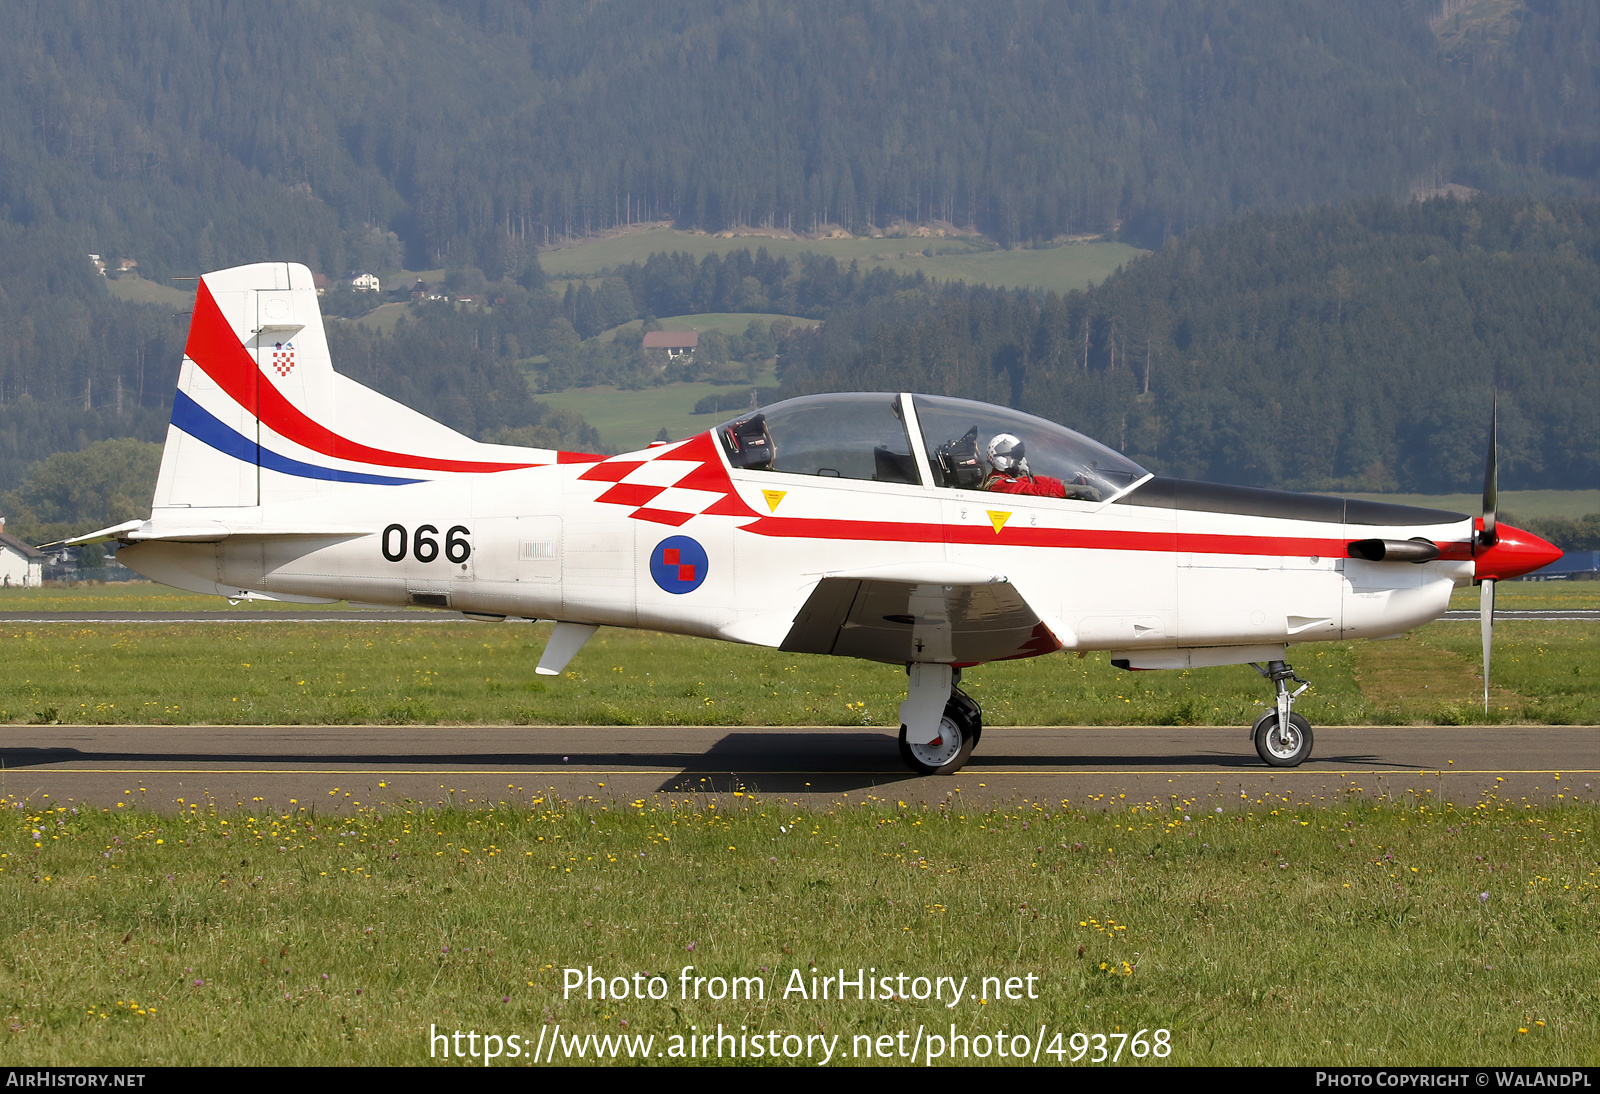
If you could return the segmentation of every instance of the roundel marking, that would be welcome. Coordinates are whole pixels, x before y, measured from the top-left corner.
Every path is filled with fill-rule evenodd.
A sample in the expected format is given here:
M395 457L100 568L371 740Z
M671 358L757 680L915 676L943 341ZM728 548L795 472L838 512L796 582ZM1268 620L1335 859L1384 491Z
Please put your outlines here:
M659 543L651 553L649 566L652 578L661 589L671 594L686 594L696 589L705 581L710 561L703 546L689 536L672 536Z

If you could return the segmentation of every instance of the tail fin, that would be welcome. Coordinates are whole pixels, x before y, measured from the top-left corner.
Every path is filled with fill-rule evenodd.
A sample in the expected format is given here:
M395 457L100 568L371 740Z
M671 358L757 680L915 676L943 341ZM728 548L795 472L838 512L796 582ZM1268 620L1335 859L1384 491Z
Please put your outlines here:
M458 473L483 473L556 462L558 453L482 444L333 372L311 272L300 264L261 263L208 274L200 279L153 508L246 508L316 496L353 486L392 487Z

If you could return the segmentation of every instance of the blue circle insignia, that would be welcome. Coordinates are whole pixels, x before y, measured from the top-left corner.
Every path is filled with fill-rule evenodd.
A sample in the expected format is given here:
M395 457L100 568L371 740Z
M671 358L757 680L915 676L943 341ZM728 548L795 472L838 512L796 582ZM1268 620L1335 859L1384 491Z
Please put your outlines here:
M685 536L673 536L664 540L653 549L650 558L650 573L657 585L667 593L680 594L692 592L704 582L708 571L709 561L706 551L695 539Z

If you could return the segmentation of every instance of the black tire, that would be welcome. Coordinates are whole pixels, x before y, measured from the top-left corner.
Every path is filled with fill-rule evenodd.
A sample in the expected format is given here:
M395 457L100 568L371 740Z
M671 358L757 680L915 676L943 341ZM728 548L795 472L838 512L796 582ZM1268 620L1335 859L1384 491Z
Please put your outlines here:
M981 733L981 713L971 699L958 691L953 691L941 720L940 735L933 744L913 745L907 741L907 727L901 724L899 736L899 747L904 764L923 775L952 775L961 769L969 759Z
M1275 710L1265 714L1254 723L1253 738L1258 755L1265 764L1276 767L1297 767L1311 756L1313 745L1313 732L1310 723L1297 713L1289 716L1289 733L1278 734L1279 717Z
M972 698L958 688L954 686L946 711L947 716L958 712L965 720L962 727L970 734L974 748L980 743L983 730L981 708Z

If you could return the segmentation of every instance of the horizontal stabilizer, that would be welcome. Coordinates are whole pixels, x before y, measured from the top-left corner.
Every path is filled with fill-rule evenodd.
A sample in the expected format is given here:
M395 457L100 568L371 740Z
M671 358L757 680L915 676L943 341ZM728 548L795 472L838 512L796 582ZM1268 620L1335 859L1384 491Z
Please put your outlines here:
M124 538L126 534L143 526L148 522L135 519L97 531L41 545L41 549L57 547L67 547L98 543Z
M116 540L126 543L159 541L172 542L216 542L226 539L308 538L352 538L377 533L378 527L361 525L277 526L254 524L227 524L222 522L164 523L157 525L150 521L131 520L108 528L49 544L44 547L71 546Z

